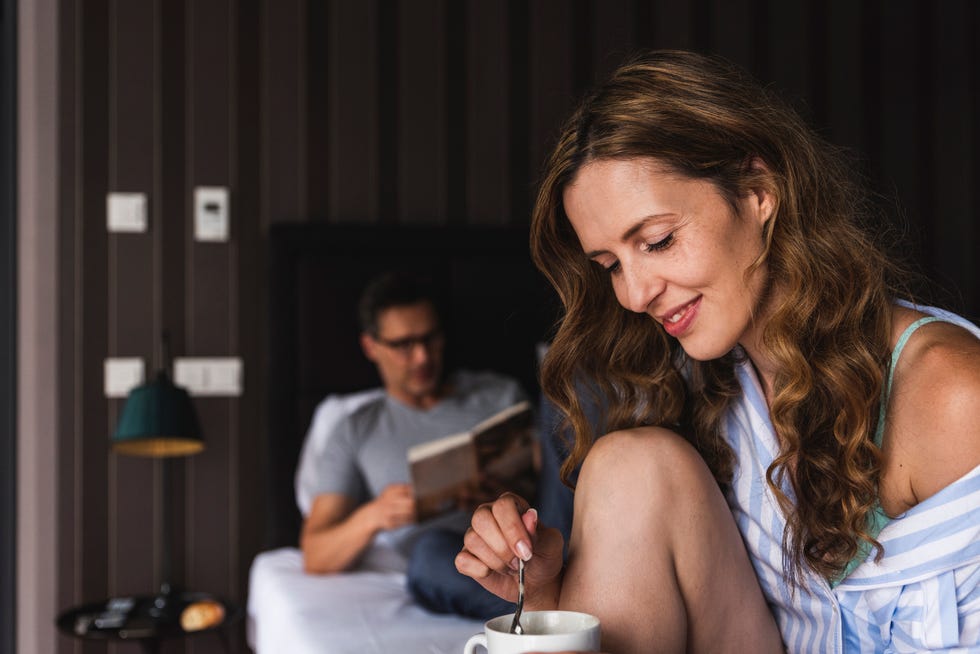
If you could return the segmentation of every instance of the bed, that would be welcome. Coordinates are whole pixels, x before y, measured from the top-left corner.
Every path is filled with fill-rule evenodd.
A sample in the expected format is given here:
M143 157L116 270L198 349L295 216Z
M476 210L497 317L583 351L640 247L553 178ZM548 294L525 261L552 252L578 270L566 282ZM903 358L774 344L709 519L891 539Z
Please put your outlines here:
M421 271L445 282L449 300L446 359L448 368L491 369L517 377L531 397L537 396L536 348L547 338L556 314L557 299L529 260L527 227L486 227L358 226L307 223L275 225L269 232L269 430L266 455L268 480L266 549L254 559L250 572L247 624L248 643L258 654L315 652L324 654L387 652L439 654L460 652L467 638L481 628L475 621L430 613L414 605L404 589L404 575L385 567L383 541L361 570L335 576L304 575L297 545L301 519L294 483L306 433L316 410L327 396L338 398L381 385L373 367L359 352L354 306L365 281L381 271L395 269Z

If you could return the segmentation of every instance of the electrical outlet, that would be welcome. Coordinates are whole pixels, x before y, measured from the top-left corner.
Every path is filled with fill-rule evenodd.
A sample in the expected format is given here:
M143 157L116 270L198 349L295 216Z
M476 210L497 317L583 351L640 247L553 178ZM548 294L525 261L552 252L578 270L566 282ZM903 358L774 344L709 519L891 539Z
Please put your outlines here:
M112 192L107 195L107 228L109 232L126 232L135 233L146 232L148 227L147 210L147 199L145 193L128 193Z
M104 392L106 397L113 398L125 398L131 390L145 381L145 367L142 358L106 358L104 362Z
M192 396L240 396L242 392L242 359L237 357L217 358L187 358L175 358L174 365L174 380L177 385L185 387Z

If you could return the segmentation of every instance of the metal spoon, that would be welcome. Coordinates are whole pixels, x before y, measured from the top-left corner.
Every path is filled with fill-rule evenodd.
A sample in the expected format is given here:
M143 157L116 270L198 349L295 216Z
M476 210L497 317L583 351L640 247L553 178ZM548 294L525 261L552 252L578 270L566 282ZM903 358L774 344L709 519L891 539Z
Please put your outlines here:
M518 598L514 615L510 629L510 633L517 634L523 634L524 630L520 623L520 619L523 608L525 596L525 563L523 559L519 559L518 584Z

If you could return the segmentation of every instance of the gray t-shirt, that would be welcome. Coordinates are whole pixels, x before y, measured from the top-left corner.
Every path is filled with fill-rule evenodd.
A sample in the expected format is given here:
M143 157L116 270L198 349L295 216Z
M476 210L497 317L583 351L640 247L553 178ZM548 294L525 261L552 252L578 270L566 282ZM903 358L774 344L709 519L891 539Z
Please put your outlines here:
M453 392L428 410L412 408L386 394L376 400L369 402L339 422L325 445L318 471L319 493L340 493L348 496L362 504L379 495L384 488L393 483L405 483L410 480L406 454L410 447L434 439L468 430L495 413L524 399L525 395L516 380L495 373L459 371L449 379Z

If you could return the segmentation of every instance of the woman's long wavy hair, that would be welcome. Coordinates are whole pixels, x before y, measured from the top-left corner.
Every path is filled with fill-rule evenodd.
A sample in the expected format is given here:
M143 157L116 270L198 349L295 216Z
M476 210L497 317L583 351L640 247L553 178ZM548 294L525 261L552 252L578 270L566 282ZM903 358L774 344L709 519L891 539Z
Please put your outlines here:
M778 367L769 407L781 450L768 471L768 483L788 517L784 545L787 573L798 581L804 566L828 578L839 573L865 540L882 553L865 525L877 499L881 467L879 450L873 443L889 352L890 308L901 276L864 230L872 207L845 156L816 135L792 109L741 70L721 60L687 52L663 51L637 56L619 68L609 80L587 97L563 128L542 180L532 219L531 246L535 263L556 289L565 309L541 372L543 389L565 414L577 437L562 472L564 480L581 463L595 439L578 395L585 379L606 408L603 431L653 424L670 426L692 441L722 486L732 480L734 455L721 435L726 407L742 392L734 373L738 349L718 361L689 361L675 340L647 315L628 312L616 300L608 274L586 258L564 211L562 194L584 164L600 159L651 158L675 174L710 182L731 205L756 188L770 191L777 205L763 232L765 250L753 267L766 266L768 295L762 344Z

